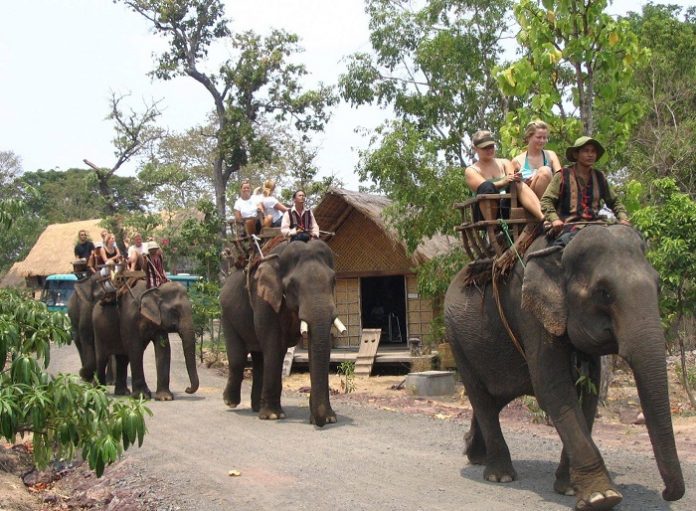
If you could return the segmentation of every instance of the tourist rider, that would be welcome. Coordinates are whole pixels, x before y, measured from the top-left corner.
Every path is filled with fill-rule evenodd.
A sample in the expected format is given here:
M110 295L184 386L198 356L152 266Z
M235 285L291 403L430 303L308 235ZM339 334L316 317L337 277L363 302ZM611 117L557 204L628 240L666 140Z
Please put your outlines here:
M509 160L495 157L496 143L490 131L484 130L479 130L472 136L472 143L478 160L465 169L465 176L468 187L477 195L504 193L512 186L517 187L517 193L520 203L534 219L541 221L543 216L538 199L534 193L522 180L521 173L516 171ZM476 209L477 219L494 220L498 217L496 208L480 210Z
M544 122L537 120L531 122L525 127L524 140L527 145L527 149L518 155L512 160L513 164L522 174L522 179L535 193L538 198L542 197L555 172L561 170L562 166L558 157L554 151L543 149L548 141L549 126Z
M605 149L597 140L588 136L582 136L576 140L574 144L566 149L566 158L572 164L554 175L541 200L541 205L547 221L551 223L551 227L555 233L561 232L566 222L591 221L597 220L600 209L605 205L611 210L621 224L630 225L626 209L617 196L613 188L609 186L604 173L594 168L595 163L603 156Z
M309 208L305 208L305 202L306 196L304 190L298 190L293 193L293 204L292 208L284 213L281 225L281 233L292 241L308 241L311 239L319 239L320 231L313 214Z

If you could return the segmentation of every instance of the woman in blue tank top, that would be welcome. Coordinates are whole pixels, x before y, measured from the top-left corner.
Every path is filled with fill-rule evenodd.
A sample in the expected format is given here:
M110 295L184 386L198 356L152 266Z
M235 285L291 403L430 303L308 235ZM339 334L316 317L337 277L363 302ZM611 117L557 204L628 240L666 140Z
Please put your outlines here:
M542 197L555 172L559 171L562 167L559 159L554 151L543 149L548 141L548 126L545 122L536 120L529 123L525 129L524 140L527 145L527 150L516 156L513 160L513 164L521 172L524 182L528 184L539 198Z

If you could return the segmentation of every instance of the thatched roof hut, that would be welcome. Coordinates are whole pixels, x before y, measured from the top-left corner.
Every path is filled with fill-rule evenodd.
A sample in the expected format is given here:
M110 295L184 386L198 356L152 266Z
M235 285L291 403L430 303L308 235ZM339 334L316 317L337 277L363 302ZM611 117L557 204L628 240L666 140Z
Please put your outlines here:
M335 254L336 286L336 302L339 315L349 329L349 338L337 339L338 345L357 346L363 328L383 328L384 333L382 342L405 343L410 336L417 336L430 340L430 323L438 310L438 305L419 296L417 286L418 265L459 245L458 238L440 235L424 241L411 256L394 229L389 226L383 215L384 209L392 203L384 196L331 188L313 210L316 220L322 230L336 233L327 242Z
M100 240L100 233L103 228L98 225L102 220L95 219L59 224L49 225L39 237L24 261L16 262L0 283L0 286L6 287L16 285L20 279L24 279L32 287L40 287L45 276L58 273L69 273L73 271L72 262L74 258L74 247L78 240L78 232L83 229L87 231L92 241Z

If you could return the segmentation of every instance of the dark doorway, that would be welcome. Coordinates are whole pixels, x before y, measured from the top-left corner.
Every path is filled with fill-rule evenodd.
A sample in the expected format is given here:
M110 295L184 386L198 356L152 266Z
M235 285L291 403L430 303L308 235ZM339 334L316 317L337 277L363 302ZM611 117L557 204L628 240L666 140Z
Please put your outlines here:
M362 328L382 328L380 343L406 343L406 317L405 280L403 276L390 276L388 277L365 277L360 279L361 285L361 306Z

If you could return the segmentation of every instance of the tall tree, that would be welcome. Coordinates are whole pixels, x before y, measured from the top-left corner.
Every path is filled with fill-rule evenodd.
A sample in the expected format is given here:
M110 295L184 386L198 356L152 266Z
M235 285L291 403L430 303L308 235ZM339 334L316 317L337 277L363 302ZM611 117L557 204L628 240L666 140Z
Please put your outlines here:
M391 108L404 126L404 131L416 130L428 141L439 145L448 163L465 165L472 155L467 138L479 128L497 128L509 106L507 98L499 92L492 72L502 53L501 41L509 24L510 0L429 0L418 9L409 0L366 0L366 11L369 15L370 37L373 53L356 53L349 58L347 71L338 79L341 96L352 105L377 104ZM396 124L392 130L401 129Z
M119 0L125 5L151 22L156 32L167 39L170 48L160 56L152 75L167 81L183 74L202 84L212 97L216 124L216 152L213 169L216 204L219 217L226 218L226 187L232 173L238 171L249 162L272 159L271 145L263 137L259 137L256 128L260 119L270 117L279 122L292 122L295 128L304 133L322 130L328 119L327 107L334 103L335 99L330 89L321 85L315 90L304 91L300 83L307 72L304 66L289 62L291 56L300 50L297 36L280 30L275 30L265 38L251 32L232 34L224 17L223 1L217 0ZM237 55L220 64L218 73L204 72L201 67L213 42L225 40Z
M115 161L110 167L99 167L85 158L84 162L93 169L97 179L98 190L103 199L106 210L109 215L114 215L119 212L116 203L115 193L112 183L115 174L124 164L143 152L152 144L161 137L161 130L154 125L160 114L156 101L146 105L141 113L131 109L126 113L122 104L126 96L112 93L110 100L110 112L107 119L113 120L115 135L113 141Z
M15 180L22 174L22 165L20 156L10 150L6 151L0 151L0 199L5 198L12 198L15 192L14 185Z
M551 124L559 148L583 134L589 134L600 138L608 149L610 158L622 150L632 129L644 112L634 104L616 101L619 90L629 84L637 64L647 56L626 21L613 19L606 11L608 0L520 0L513 9L520 29L517 35L521 55L519 59L498 72L499 85L505 93L518 98L522 105L508 113L502 132L505 144L511 148L520 143L521 127L531 120L541 118Z
M676 6L649 4L643 7L642 13L632 13L626 18L637 35L642 46L650 50L651 56L638 68L631 86L624 91L622 101L644 105L645 115L631 136L631 142L623 154L627 177L635 179L649 186L655 178L672 177L682 191L696 199L696 91L693 86L696 81L696 6L686 10Z
M163 136L152 152L139 172L138 177L151 192L155 208L159 210L171 211L193 207L201 199L214 199L214 192L211 170L214 164L215 152L215 129L208 124L190 129L183 133L169 133Z

